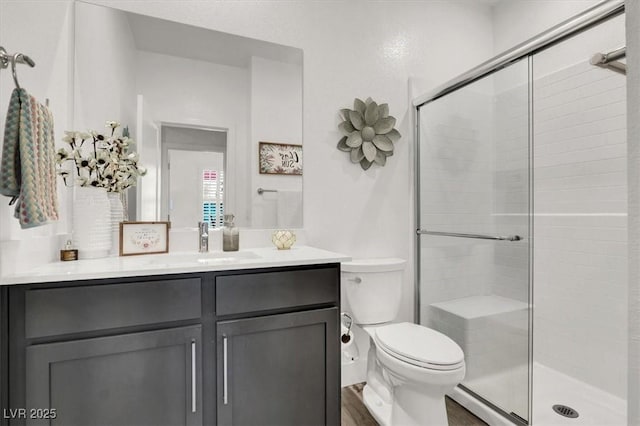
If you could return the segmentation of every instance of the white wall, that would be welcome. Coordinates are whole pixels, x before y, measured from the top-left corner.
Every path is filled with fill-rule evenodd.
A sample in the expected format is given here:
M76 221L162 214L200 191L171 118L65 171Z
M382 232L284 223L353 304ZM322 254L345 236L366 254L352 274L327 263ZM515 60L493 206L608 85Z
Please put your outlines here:
M502 0L493 7L493 19L494 53L498 54L512 47L525 41L600 2L602 0L530 0L524 1Z
M252 184L248 189L252 200L252 226L258 228L301 227L301 223L287 224L278 223L278 197L285 191L299 194L302 200L303 176L295 175L267 175L259 174L258 166L259 162L258 155L259 141L303 145L302 124L303 99L302 92L302 66L295 64L289 64L253 56L251 60L250 70L251 76L251 129L250 146L251 160L250 165ZM260 196L256 191L259 187L278 190L278 193L264 193Z
M56 138L60 142L65 130L72 129L73 49L73 8L68 1L27 2L18 0L0 0L0 44L11 54L20 52L30 56L36 63L35 69L19 64L17 70L20 84L43 104L46 98L50 99L50 107L55 119L54 127ZM60 180L58 187L60 219L58 223L24 230L20 228L17 220L13 218L14 206L8 206L9 199L4 197L0 201L0 273L7 274L14 270L18 264L27 266L54 260L70 225L69 217L70 209L68 193ZM0 135L4 135L4 126L6 118L6 109L14 84L10 69L0 70Z
M228 207L236 212L246 212L239 215L236 222L240 227L249 224L250 212L249 206L250 164L251 154L248 142L250 90L249 85L249 73L247 69L143 51L137 51L135 68L137 93L142 94L148 115L157 122L227 129L227 156L228 172L225 177L228 186L235 188L236 197L228 203Z
M77 18L75 32L82 35L75 38L76 62L75 60L74 122L75 130L84 131L89 129L101 132L105 131L105 121L114 120L129 128L133 136L136 120L136 105L135 74L132 69L135 65L136 51L132 33L125 13L111 8L99 8L79 2L75 5Z
M628 303L629 313L629 345L628 358L629 362L628 379L628 401L637 402L628 404L628 425L633 426L640 425L640 396L640 238L640 180L640 143L627 143L628 185L628 204L629 212L628 225L629 297ZM640 2L631 1L626 3L626 31L628 72L627 77L627 94L628 104L627 109L628 141L640 141Z
M139 206L135 215L130 214L130 220L147 221L156 221L161 215L161 189L159 183L161 176L161 145L160 134L161 126L154 119L151 114L151 107L141 94L137 94L137 117L135 138L137 145L137 151L141 159L141 165L146 168L147 173L143 179L138 180L136 192L136 205Z
M133 124L135 95L132 89L133 78L130 71L132 49L127 49L131 35L123 15L107 9L92 13L96 8L88 8L80 2L78 6L89 15L76 29L73 2L65 1L40 1L27 2L3 0L0 4L0 38L4 47L11 52L22 52L32 57L37 65L32 70L22 64L18 71L21 85L42 102L48 97L55 120L54 126L58 147L68 147L61 140L66 130L104 129L105 121L111 119ZM13 208L3 204L0 208L0 273L9 274L19 266L23 268L56 260L58 252L71 229L71 207L72 190L66 187L59 180L60 221L56 224L22 231L13 218ZM3 70L0 75L0 132L3 132L6 111L5 107L14 85L10 73ZM87 35L81 38L81 43L90 43L92 56L79 57L74 71L74 31ZM111 87L103 85L104 75L117 76L118 84ZM89 104L74 103L74 92L80 98L93 100ZM117 35L112 42L107 43L106 33ZM74 72L77 73L79 84L74 88ZM94 26L99 26L103 31L94 31Z
M118 121L122 126L116 130L116 135L121 135L124 128L127 127L134 142L129 148L134 151L138 150L137 131L137 112L135 84L135 75L132 71L132 66L135 62L136 51L132 32L126 14L115 9L95 7L79 1L75 5L75 34L80 36L75 37L74 94L74 130L80 131L93 130L106 133L105 121ZM137 198L133 189L126 192L129 200L127 208L133 220L135 216Z

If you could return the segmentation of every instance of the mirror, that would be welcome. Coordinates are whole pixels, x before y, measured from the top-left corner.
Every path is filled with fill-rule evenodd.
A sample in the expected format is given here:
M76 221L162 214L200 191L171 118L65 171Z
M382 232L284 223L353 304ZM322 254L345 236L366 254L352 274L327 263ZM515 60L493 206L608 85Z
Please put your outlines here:
M107 120L115 120L127 127L147 173L127 195L129 220L171 220L173 228L195 227L199 221L208 221L212 227L223 226L222 214L234 214L237 226L259 228L302 228L302 176L275 168L275 173L260 171L260 142L270 142L275 146L302 145L302 50L87 3L76 2L75 19L74 130L101 130ZM288 152L278 152L284 159Z

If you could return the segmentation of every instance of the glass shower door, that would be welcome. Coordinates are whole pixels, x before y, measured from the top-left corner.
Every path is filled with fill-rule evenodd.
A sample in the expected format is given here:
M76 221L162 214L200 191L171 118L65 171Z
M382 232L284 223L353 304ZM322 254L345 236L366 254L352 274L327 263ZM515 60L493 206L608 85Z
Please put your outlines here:
M419 289L420 323L444 333L457 342L464 351L467 370L462 386L506 413L526 421L529 417L530 297L530 249L529 60L524 59L418 108L419 133L418 202L419 237Z

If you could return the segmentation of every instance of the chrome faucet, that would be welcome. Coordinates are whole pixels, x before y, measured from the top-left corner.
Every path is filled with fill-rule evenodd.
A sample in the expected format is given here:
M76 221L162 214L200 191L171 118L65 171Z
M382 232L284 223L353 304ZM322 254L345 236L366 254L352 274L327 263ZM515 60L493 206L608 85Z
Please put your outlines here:
M200 253L208 252L208 242L209 238L208 229L208 222L199 222L198 225L199 238L198 236L199 244L199 248L198 248Z

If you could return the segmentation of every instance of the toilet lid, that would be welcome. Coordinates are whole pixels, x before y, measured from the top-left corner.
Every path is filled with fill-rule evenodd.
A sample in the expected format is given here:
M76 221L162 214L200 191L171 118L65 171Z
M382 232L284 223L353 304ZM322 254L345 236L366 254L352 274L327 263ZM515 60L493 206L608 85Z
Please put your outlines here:
M461 348L451 339L438 331L412 323L395 323L376 329L375 341L388 354L414 365L437 370L450 370L460 368L464 363L464 355Z

